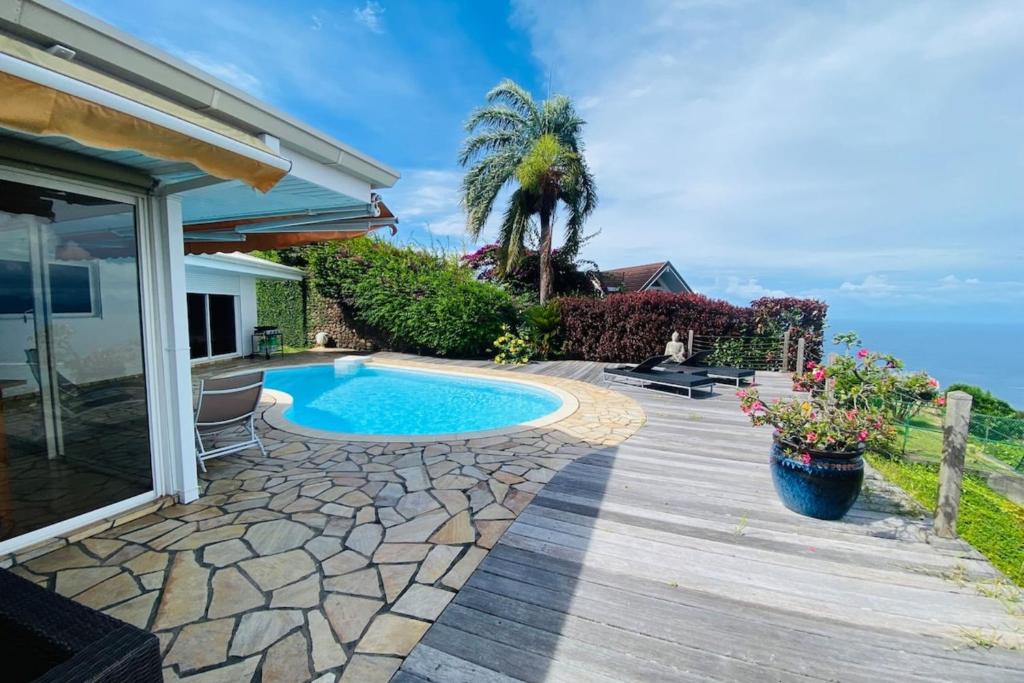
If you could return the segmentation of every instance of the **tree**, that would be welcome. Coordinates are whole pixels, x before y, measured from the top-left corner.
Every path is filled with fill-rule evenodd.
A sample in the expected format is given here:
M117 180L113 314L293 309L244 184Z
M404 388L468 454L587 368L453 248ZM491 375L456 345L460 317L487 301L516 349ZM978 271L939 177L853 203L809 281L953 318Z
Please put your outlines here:
M474 239L478 238L502 189L514 184L499 229L499 270L506 271L515 266L522 255L533 217L539 220L539 297L542 304L551 296L553 287L552 244L553 223L560 203L567 209L563 250L568 258L574 258L582 239L584 222L595 208L597 200L594 182L583 156L582 129L585 122L577 115L570 98L557 95L538 104L526 90L510 80L505 80L487 94L487 105L473 112L465 124L468 135L459 154L459 164L468 168L462 184L462 203L467 215L467 230Z

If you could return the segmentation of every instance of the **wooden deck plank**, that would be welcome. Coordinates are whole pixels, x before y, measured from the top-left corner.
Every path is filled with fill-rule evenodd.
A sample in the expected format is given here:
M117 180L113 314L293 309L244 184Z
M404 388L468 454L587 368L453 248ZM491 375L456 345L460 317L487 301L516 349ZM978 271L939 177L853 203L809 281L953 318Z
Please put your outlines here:
M502 538L403 665L403 671L429 681L510 680L831 680L846 681L903 680L1024 681L1024 654L1006 649L970 649L960 628L990 636L1021 637L1022 621L969 583L999 574L966 543L934 538L928 519L910 514L915 506L889 484L869 473L869 487L844 521L828 522L800 517L784 509L775 497L766 465L769 433L753 429L739 411L734 387L717 386L713 397L693 400L663 392L613 385L642 404L648 417L645 427L619 447L593 450L567 466L547 484ZM602 364L564 360L503 369L485 360L467 362L384 354L444 364L451 362L602 383ZM758 373L763 396L786 396L790 379L780 373ZM968 584L947 579L951 575L968 577Z

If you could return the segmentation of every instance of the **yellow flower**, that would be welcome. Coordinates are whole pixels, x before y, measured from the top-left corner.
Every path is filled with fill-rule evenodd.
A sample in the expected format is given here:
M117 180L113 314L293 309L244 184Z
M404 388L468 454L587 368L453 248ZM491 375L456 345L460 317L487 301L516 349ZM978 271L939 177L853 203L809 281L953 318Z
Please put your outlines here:
M805 412L809 412L811 408L811 404L809 402L805 401L801 404L801 409Z

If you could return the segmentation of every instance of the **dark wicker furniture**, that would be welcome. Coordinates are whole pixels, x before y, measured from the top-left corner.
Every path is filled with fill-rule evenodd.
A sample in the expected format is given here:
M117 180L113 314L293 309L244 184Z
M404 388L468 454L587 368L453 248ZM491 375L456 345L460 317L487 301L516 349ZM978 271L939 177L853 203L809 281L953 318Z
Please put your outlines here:
M0 570L0 661L4 661L2 680L6 683L29 681L53 683L149 683L162 681L160 647L156 636L38 586L5 570Z

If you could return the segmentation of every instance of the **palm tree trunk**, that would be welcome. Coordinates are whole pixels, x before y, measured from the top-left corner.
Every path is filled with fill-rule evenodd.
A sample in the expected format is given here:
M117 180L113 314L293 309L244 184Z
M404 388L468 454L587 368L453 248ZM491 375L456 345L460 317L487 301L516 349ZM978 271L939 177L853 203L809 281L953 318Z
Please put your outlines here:
M552 230L551 221L552 215L549 210L542 209L540 213L539 267L540 272L539 293L539 300L541 304L545 304L552 294L553 282L553 276L551 259L552 243Z

